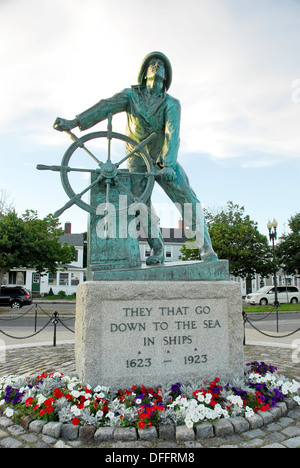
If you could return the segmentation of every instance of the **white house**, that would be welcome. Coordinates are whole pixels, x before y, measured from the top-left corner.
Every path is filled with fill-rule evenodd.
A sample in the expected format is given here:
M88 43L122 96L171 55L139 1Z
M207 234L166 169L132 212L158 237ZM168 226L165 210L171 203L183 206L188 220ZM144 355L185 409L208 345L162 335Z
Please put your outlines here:
M184 230L182 225L182 221L179 221L178 228L163 228L161 229L165 247L165 262L172 261L179 261L180 251L184 243L188 240L184 233ZM235 277L231 275L230 280L240 284L242 297L252 292L255 292L262 287L272 285L274 284L274 279L272 275L267 278L263 278L259 275L256 275L254 279L250 280L243 278ZM300 290L300 276L287 275L284 270L280 270L277 274L277 286L297 286ZM140 251L142 262L145 262L148 256L150 256L151 252L148 244L146 238L139 238Z
M49 293L52 288L54 295L63 290L67 296L76 293L78 284L85 280L85 268L83 268L83 263L84 245L83 234L72 234L70 222L65 224L65 233L61 238L61 242L75 247L77 255L75 260L68 265L64 265L58 269L57 273L41 275L31 269L23 268L14 269L5 275L3 284L19 285L23 285L35 295L44 295Z

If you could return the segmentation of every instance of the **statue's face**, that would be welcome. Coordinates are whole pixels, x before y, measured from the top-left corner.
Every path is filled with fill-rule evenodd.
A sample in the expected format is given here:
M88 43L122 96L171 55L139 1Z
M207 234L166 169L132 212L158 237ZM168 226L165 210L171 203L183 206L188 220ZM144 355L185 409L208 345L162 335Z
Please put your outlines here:
M163 80L167 79L166 78L166 73L165 66L163 61L157 58L154 58L150 60L147 71L146 78L150 78L159 77Z

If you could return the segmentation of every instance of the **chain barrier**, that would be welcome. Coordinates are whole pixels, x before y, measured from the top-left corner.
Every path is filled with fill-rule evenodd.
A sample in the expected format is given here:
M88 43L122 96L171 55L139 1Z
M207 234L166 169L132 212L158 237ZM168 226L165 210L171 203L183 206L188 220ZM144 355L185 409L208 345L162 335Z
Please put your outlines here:
M76 332L66 325L59 317L59 313L56 311L51 315L46 312L39 304L36 304L23 314L17 317L0 318L1 321L10 321L14 320L21 319L25 316L35 308L35 316L34 333L30 334L31 335L21 337L12 335L0 329L0 333L12 339L21 340L25 340L34 337L40 333L44 330L52 323L54 328L53 329L53 346L56 346L57 326L59 322L62 325L69 331L72 333ZM49 317L48 321L41 329L37 331L37 316L38 310L41 310L45 315ZM72 317L65 320L70 320L74 318Z
M244 328L246 331L246 323L247 323L258 332L263 335L267 337L280 339L288 337L293 335L300 331L300 327L294 331L288 333L283 335L272 335L261 330L254 325L253 322L257 322L261 321L265 319L272 313L276 310L277 316L277 327L278 325L278 309L274 308L272 311L262 318L251 320L249 318L244 310L242 311L243 315L244 324ZM246 339L244 334L244 345L246 340Z

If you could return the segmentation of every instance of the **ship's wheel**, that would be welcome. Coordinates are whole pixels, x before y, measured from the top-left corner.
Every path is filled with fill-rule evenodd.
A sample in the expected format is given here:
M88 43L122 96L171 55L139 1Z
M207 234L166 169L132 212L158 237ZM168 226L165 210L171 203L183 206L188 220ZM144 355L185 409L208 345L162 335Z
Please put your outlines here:
M66 210L75 204L84 210L92 214L96 214L97 207L86 202L81 198L97 184L106 184L106 203L110 203L110 192L112 185L116 188L126 193L132 202L141 203L146 203L151 196L155 180L155 170L151 159L146 149L147 144L156 136L154 133L140 143L125 135L118 133L112 131L112 113L108 117L108 124L107 131L102 131L90 133L78 138L75 134L70 131L65 131L72 139L75 142L69 146L64 155L60 166L37 165L37 170L48 170L60 172L62 185L70 200L60 209L55 212L53 216L58 217ZM93 173L93 181L83 190L79 193L74 192L69 179L70 172ZM71 167L70 162L72 157L78 148L82 148L93 162L96 163L96 167L90 169L78 167ZM111 160L111 145L113 139L120 140L134 148L116 163ZM107 156L106 161L101 161L89 148L87 144L94 139L101 139L106 138L108 142ZM144 172L129 172L119 167L133 155L142 158L146 171ZM128 189L120 179L120 174L132 178L136 177L144 179L142 193L137 196L132 190ZM134 182L129 185L134 186Z

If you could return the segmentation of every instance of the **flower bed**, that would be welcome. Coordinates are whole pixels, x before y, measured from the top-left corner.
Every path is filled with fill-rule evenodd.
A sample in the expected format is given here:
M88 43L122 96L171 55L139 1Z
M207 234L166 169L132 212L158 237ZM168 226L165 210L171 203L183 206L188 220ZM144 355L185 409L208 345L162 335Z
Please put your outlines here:
M25 414L32 419L39 419L47 421L57 421L77 426L92 425L98 427L106 426L117 427L134 427L141 429L171 422L176 425L186 424L189 429L205 421L213 422L223 418L242 416L249 418L259 411L265 412L287 398L292 398L300 405L299 389L300 383L281 376L275 367L263 363L253 362L246 365L245 378L242 382L225 383L216 378L212 381L200 385L177 383L166 389L157 389L134 386L130 389L121 389L116 392L110 391L108 387L98 385L94 390L89 386L85 386L75 377L65 376L58 372L33 376L11 376L0 378L0 411L17 423Z

